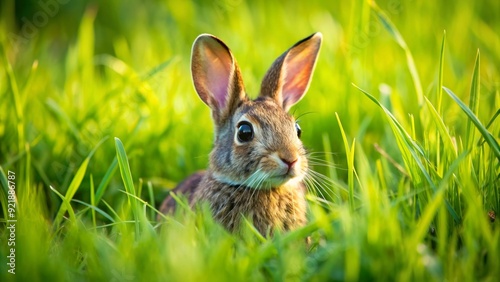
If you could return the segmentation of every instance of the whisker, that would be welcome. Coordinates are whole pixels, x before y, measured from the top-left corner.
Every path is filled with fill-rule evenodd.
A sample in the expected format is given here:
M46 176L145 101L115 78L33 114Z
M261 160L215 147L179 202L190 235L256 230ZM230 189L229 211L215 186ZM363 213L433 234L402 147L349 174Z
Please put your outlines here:
M325 163L320 163L313 161L309 161L309 165L314 166L318 166L322 167L333 168L338 170L342 170L344 171L348 169L342 167L331 164Z
M298 122L300 122L300 118L307 115L312 114L318 113L316 112L306 112L304 113L303 113L299 115L294 119ZM292 115L295 116L295 109Z
M307 152L308 157L309 156L318 155L323 155L321 156L328 155L337 156L341 154L339 153L330 152L322 151L311 151Z
M269 174L267 173L262 173L261 176L260 180L257 184L256 190L261 190L261 188L270 188L268 187L263 187L264 182L269 176Z
M260 168L254 172L242 183L238 186L240 187L244 186L249 187L251 188L255 183L258 178L256 178L261 170Z
M328 163L330 162L325 159L319 156L309 155L307 156L308 160L316 160L321 161L327 163Z
M308 173L312 176L311 177L317 181L319 186L326 192L327 192L329 196L333 199L334 197L340 199L340 195L335 195L334 190L333 188L337 186L335 182L331 179L324 175L318 172L311 170L310 169Z
M315 195L311 195L307 197L311 198L309 199L320 205L324 208L327 209L331 208L334 204L335 203L326 200L320 197L314 196Z
M323 198L325 198L324 194L322 192L323 188L322 188L320 183L315 179L311 176L308 179L311 184L311 189L312 187L313 194L318 195L318 194Z
M315 185L312 187L316 188L316 190L320 195L321 197L326 198L324 192L331 198L329 199L333 199L335 195L331 189L332 188L327 187L326 185L327 183L321 181L321 179L317 178L312 174L310 174L309 178L310 176L311 182Z
M325 208L327 208L333 204L333 202L327 201L324 197L324 196L320 190L315 187L314 180L309 176L305 178L306 187L309 187L307 188L313 191L312 196L310 196L314 201L318 203ZM320 193L321 196L319 198L315 193L316 191Z

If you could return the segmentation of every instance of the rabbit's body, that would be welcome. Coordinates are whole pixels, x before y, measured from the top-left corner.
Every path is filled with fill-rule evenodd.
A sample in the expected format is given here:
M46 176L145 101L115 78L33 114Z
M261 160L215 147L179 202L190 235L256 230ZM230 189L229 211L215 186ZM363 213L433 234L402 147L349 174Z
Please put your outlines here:
M287 231L303 226L306 222L306 216L305 187L302 183L292 184L285 184L275 188L269 189L256 189L247 187L243 187L222 183L209 174L207 174L198 187L198 189L195 193L195 199L207 201L210 205L214 218L230 231L237 231L243 216L251 222L262 235L277 229Z
M194 174L181 183L173 192L188 195L191 204L203 201L208 202L216 220L231 231L237 231L243 217L251 221L260 233L266 234L276 229L287 231L302 226L306 223L306 203L305 198L306 188L303 181L308 169L306 153L300 140L301 129L288 111L291 106L300 100L307 90L315 64L321 41L321 34L317 33L296 44L276 60L264 78L259 98L251 100L246 95L238 66L227 46L213 35L200 35L193 46L192 63L193 81L198 94L204 102L210 106L215 124L215 137L214 147L210 155L210 164L207 171ZM166 213L175 209L175 201L170 197L166 198L160 210Z

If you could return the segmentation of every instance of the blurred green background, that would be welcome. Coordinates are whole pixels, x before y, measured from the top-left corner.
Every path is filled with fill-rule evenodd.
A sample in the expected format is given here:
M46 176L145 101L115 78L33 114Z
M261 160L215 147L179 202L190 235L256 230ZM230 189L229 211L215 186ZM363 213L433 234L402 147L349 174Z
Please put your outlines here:
M316 31L324 33L324 42L311 87L305 99L293 109L296 116L306 113L301 119L306 147L313 151L323 151L323 135L328 135L336 161L342 166L345 162L342 143L334 113L339 113L349 137L356 137L370 157L380 156L373 148L374 143L384 144L387 135L376 106L350 84L354 83L377 96L379 85L386 84L392 88L392 98L399 104L395 114L407 121L407 113L415 113L415 93L403 50L397 45L364 1L340 2L310 1L306 2L221 0L217 1L140 1L15 1L2 1L2 47L16 75L25 125L23 141L31 145L34 181L64 189L76 168L103 137L119 137L130 147L134 160L131 165L139 178L166 180L166 185L177 182L194 169L206 166L212 138L209 110L197 97L192 87L189 65L191 43L201 33L212 33L224 40L231 48L241 66L248 93L255 98L263 75L274 59L295 42ZM480 101L488 106L498 103L498 73L500 42L498 32L500 26L498 1L464 1L446 2L389 0L378 3L400 31L413 54L424 93L432 102L435 98L440 47L443 33L446 29L448 46L445 51L444 84L466 100L476 49L482 52L481 76L483 95ZM0 122L0 163L5 166L12 165L25 148L19 148L14 107L4 69L0 91L2 95ZM105 172L114 155L113 142L109 138L90 161L94 176L100 176ZM460 110L457 106L444 107L446 120L453 124L452 130L463 130L461 123L456 123ZM491 117L494 106L481 111L479 115L485 122ZM346 174L339 169L340 180L345 182ZM395 148L385 148L393 154ZM452 102L445 97L444 104Z
M352 84L369 92L387 108L422 148L424 163L437 185L458 158L443 154L444 144L422 99L426 97L436 109L459 154L468 150L469 119L452 99L439 91L439 75L443 75L442 85L451 89L462 101L469 102L476 55L480 49L480 94L477 115L484 125L492 121L488 129L498 141L500 126L495 116L500 106L500 1L419 1L405 0L365 1L265 1L224 0L210 1L152 1L2 0L0 7L0 167L18 173L17 193L26 195L26 203L38 202L40 217L35 221L52 220L62 204L60 198L49 189L50 185L64 195L85 159L90 156L89 164L74 198L89 203L91 183L109 179L103 198L115 209L125 202L122 179L113 161L116 155L114 137L120 138L125 145L135 183L138 187L151 183L156 205L175 184L194 171L206 167L213 137L209 110L197 96L191 83L190 56L192 42L200 33L211 33L222 39L232 50L241 68L247 91L252 98L258 93L262 77L275 58L300 39L318 31L323 32L324 40L311 86L306 96L292 111L300 120L304 145L334 166L315 166L316 171L326 174L337 196L324 195L339 208L331 213L340 225L353 215L343 210L349 187L355 189L358 209L380 207L380 211L398 209L387 225L403 232L394 236L403 240L433 197L431 189L405 160L384 112ZM469 155L465 166L449 180L450 193L446 197L463 220L471 204L462 199L462 189L468 187L481 196L482 213L475 216L486 218L486 211L500 209L498 176L499 170L494 154L484 145ZM349 162L336 114L341 121L349 144L355 139L354 171ZM363 193L381 193L392 201L378 203L364 202ZM453 269L432 278L477 278L477 272L453 274ZM360 238L369 230L369 216L361 211ZM355 276L325 276L333 279L351 277L376 277L383 268ZM441 46L446 32L444 63L440 72ZM450 235L462 225L449 219ZM444 251L439 258L445 263L452 254ZM347 235L334 228L333 237ZM425 190L427 197L411 198ZM429 276L396 276L387 277L425 278ZM480 134L476 132L472 140L480 143ZM475 269L478 258L465 269ZM376 261L377 251L366 255ZM341 258L329 265L336 267ZM498 238L498 229L491 238Z

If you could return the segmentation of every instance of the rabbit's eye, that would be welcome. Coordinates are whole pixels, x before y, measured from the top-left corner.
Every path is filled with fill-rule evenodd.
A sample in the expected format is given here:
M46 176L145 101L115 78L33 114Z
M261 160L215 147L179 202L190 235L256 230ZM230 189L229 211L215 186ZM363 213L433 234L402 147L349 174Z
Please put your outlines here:
M295 123L295 126L297 133L298 138L302 137L301 136L302 131L301 128L298 123Z
M238 130L237 135L238 141L243 142L248 142L252 140L254 136L254 134L252 126L249 122L244 121L238 124Z

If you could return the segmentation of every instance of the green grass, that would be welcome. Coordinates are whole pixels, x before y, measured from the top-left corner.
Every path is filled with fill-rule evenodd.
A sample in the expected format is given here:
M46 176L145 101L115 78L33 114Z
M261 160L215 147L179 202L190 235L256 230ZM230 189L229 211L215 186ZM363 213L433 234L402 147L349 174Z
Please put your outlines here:
M496 281L500 275L500 221L490 219L500 212L500 34L499 1L371 1L303 2L290 5L265 1L246 2L241 0L132 2L126 5L118 1L73 1L57 5L57 11L47 16L47 22L25 33L36 12L44 11L36 1L3 0L0 6L0 199L0 281L121 281L136 280L155 281L322 280L436 281ZM248 222L240 235L232 235L213 222L205 206L191 211L180 197L182 209L157 221L158 205L172 187L192 172L206 167L213 136L209 110L197 96L192 85L189 62L191 45L198 34L206 32L217 35L231 47L243 73L248 94L256 96L261 79L273 60L294 43L316 31L323 32L324 42L309 93L291 112L300 117L304 145L313 153L315 187L308 196L310 223L302 229L270 238L261 237ZM15 241L16 275L8 274L9 190L14 172L17 197ZM303 243L306 236L311 236L311 245Z

